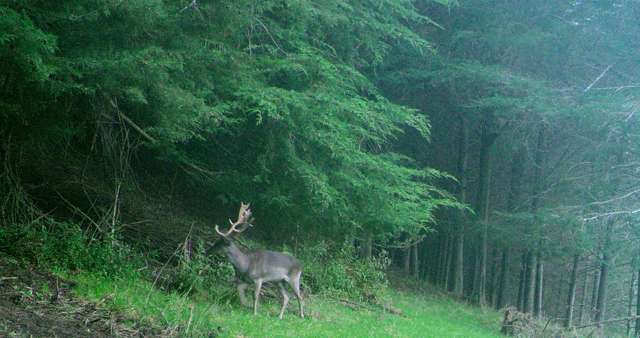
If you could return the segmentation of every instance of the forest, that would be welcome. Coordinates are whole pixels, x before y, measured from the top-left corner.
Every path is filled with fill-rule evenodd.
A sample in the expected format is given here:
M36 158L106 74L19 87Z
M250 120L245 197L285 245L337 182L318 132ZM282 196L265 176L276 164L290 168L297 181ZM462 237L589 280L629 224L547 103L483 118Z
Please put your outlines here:
M93 309L92 315L75 313L100 336L368 337L484 336L514 335L524 337L640 337L640 2L633 0L332 0L0 0L0 318L0 336L83 336L50 328L71 319L36 320L33 309L42 306L53 316L64 304ZM294 296L282 322L278 290L264 290L257 316L239 303L233 280L239 266L216 248L232 243L245 251L268 249L297 257L303 267L301 283L307 317L300 320ZM227 228L243 202L251 205L244 221L246 233L224 236L216 227ZM435 320L437 307L451 317Z

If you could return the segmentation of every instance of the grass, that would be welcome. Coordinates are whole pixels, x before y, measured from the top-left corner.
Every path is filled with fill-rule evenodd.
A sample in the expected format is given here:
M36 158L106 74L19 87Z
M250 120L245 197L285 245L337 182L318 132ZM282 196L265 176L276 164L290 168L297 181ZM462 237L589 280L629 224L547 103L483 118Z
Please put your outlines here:
M403 311L404 317L370 309L354 310L326 297L310 296L305 303L306 319L299 319L296 300L292 300L283 320L277 320L279 299L263 299L258 316L253 316L251 309L241 307L234 304L223 304L197 297L190 297L174 293L165 293L154 288L148 281L135 277L113 279L99 274L83 273L75 276L65 276L78 282L75 292L80 296L98 302L125 313L138 320L164 327L172 327L183 336L254 337L499 337L498 329L499 315L493 311L486 311L454 301L444 296L420 295L391 290L389 296L395 306Z

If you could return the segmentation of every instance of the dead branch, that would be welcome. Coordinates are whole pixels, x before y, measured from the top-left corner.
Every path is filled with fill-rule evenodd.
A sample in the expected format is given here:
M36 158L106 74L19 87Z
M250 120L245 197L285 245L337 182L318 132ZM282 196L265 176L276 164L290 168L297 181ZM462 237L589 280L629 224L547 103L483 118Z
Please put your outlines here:
M135 130L147 140L151 143L157 143L157 140L147 133L127 116L123 113L120 110L116 103L110 98L108 99L112 107L117 110L116 111L121 118L131 127Z
M636 209L634 210L620 210L608 212L604 213L592 214L594 216L583 218L583 221L591 221L606 217L620 215L630 215L635 214L640 212L640 209Z
M103 233L102 229L99 224L99 223L95 221L88 215L81 210L81 209L74 205L60 194L60 193L56 191L56 193L72 210L73 211L78 213L86 219L92 224L102 233Z
M594 81L585 88L583 92L585 93L589 91L593 86L594 85L610 70L613 65L609 65Z
M361 310L363 309L373 311L378 311L382 310L383 312L387 312L396 315L400 316L404 316L404 313L399 309L387 304L381 303L376 303L375 306L370 305L362 303L355 302L345 299L329 297L338 303L353 310Z

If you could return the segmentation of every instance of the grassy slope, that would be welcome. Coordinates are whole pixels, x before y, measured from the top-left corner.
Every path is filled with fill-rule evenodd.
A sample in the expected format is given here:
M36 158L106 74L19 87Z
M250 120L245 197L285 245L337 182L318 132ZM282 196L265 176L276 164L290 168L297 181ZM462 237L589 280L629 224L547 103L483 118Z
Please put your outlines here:
M76 291L80 296L108 304L137 318L163 326L174 326L182 335L207 336L213 331L223 337L498 337L498 314L461 304L445 297L418 295L395 291L390 295L395 306L403 310L405 317L374 310L353 310L327 298L311 297L306 303L305 309L310 318L301 319L297 317L297 303L293 299L283 321L277 320L278 300L264 300L258 316L252 316L251 310L231 305L221 305L176 294L167 294L154 289L150 283L136 278L112 280L93 274L84 274L71 277L79 282Z

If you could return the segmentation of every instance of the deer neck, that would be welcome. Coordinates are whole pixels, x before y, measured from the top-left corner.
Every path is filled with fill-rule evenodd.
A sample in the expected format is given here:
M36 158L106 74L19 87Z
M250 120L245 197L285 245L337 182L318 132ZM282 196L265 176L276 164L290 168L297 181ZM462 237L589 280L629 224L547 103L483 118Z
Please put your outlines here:
M227 248L226 253L231 262L238 271L244 273L248 272L249 264L249 259L248 255L243 252L235 243L231 242Z

